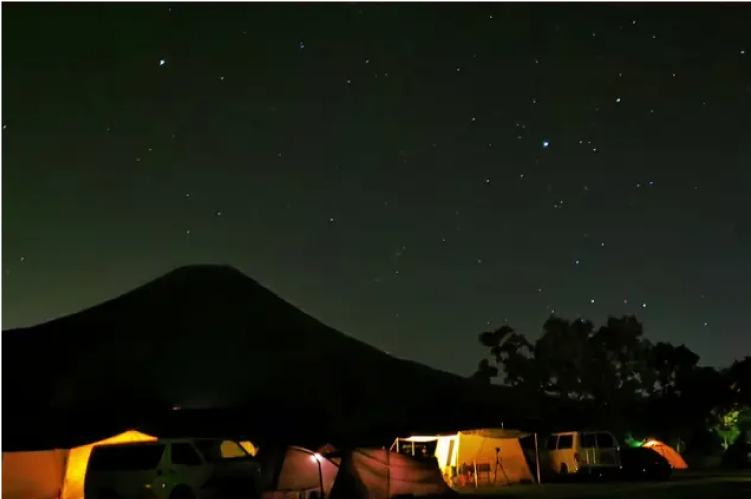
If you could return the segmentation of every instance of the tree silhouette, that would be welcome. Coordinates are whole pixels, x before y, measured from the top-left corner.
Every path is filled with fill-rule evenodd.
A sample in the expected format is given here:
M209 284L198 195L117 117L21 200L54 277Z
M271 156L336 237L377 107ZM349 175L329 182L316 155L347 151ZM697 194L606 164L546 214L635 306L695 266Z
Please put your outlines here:
M490 358L481 362L478 371L483 380L498 376L504 384L524 388L528 390L549 393L574 400L592 399L605 404L615 401L614 393L634 397L643 390L643 377L649 357L649 344L642 337L642 326L634 317L611 318L597 330L591 321L579 319L572 321L552 315L543 326L543 333L533 345L524 335L505 325L494 331L479 334L479 342L489 350Z
M488 357L480 362L474 378L487 382L497 379L502 383L533 395L547 394L574 401L591 401L611 422L631 417L631 422L640 421L648 427L648 433L656 431L665 439L680 445L711 430L729 444L738 434L751 429L751 357L744 358L723 371L699 365L700 356L684 345L675 346L665 342L651 343L644 335L642 324L633 316L611 317L598 327L588 320L581 319L571 320L551 315L543 325L541 337L532 342L508 325L479 334L478 340L488 351Z

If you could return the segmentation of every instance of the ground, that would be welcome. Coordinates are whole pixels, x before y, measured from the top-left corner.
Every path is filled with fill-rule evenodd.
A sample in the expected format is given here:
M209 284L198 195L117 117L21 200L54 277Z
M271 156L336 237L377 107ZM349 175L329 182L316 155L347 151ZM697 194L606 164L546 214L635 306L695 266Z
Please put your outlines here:
M717 475L692 473L692 474L679 475L668 481L662 482L616 482L594 483L550 484L505 487L501 489L483 489L468 491L464 495L488 497L496 497L500 499L524 498L545 499L695 499L720 499L751 498L751 473L742 473Z

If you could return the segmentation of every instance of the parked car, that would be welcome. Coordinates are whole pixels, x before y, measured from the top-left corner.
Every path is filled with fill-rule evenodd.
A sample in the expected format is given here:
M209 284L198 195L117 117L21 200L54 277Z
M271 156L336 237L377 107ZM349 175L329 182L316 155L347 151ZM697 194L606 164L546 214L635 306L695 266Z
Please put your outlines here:
M547 465L553 472L563 476L577 474L584 474L596 476L616 474L620 468L620 457L618 441L612 433L605 431L573 431L552 434L547 440Z
M253 499L261 496L261 476L259 463L237 442L232 440L200 439L169 439L156 441L116 445L95 446L90 457L85 478L84 493L87 499Z
M620 452L620 456L622 468L621 472L623 477L630 480L665 480L669 479L672 473L672 468L667 459L651 448L640 447L636 448L623 448Z

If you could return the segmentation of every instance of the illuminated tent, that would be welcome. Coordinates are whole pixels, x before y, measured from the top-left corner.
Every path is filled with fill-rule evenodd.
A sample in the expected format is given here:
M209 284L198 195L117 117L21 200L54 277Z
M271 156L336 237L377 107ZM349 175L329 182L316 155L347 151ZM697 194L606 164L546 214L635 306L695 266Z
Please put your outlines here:
M476 485L500 485L533 482L533 467L528 462L535 459L534 449L528 457L521 444L521 440L532 435L513 430L491 429L461 431L455 434L439 436L421 436L397 439L394 445L397 449L404 443L420 443L435 442L435 457L447 483L454 485L473 485L476 483L462 482L462 476L470 472L477 478Z
M664 457L673 469L688 469L688 465L677 451L663 442L656 440L649 440L643 444L643 447L650 448Z
M239 442L241 446L249 455L254 456L258 453L258 449L252 442L248 441L242 441L240 442Z
M257 454L264 478L264 499L284 499L295 493L302 498L308 497L312 494L319 495L322 485L326 497L328 497L336 479L340 467L320 454L305 448L294 446L283 448L276 447L271 450L266 446Z
M343 454L338 475L331 492L329 499L385 499L401 496L428 496L444 494L450 492L434 461L421 461L408 456L387 450L377 449L357 449Z
M156 440L156 438L136 431L127 431L113 437L89 444L69 449L57 449L40 451L2 452L2 499L84 499L84 481L89 459L92 449L95 445L109 445Z

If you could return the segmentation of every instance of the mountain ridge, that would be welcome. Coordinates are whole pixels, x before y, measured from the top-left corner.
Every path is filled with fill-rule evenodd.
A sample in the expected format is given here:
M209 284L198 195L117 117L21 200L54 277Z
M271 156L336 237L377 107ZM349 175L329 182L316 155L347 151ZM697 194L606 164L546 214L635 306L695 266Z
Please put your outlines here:
M177 406L187 408L265 407L271 413L303 413L312 411L342 431L356 431L364 427L424 419L440 406L448 419L471 407L478 417L485 417L485 407L497 407L504 389L479 385L463 377L391 355L335 329L306 314L233 267L214 265L193 265L175 269L124 294L84 310L35 326L4 331L4 355L3 391L30 412L67 411L93 407L146 412L153 409Z

